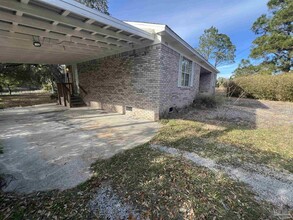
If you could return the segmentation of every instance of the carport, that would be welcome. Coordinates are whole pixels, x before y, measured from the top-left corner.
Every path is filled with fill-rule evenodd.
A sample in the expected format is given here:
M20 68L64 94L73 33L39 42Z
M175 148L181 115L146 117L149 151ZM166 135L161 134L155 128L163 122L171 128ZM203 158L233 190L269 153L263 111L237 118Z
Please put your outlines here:
M150 140L155 134L159 127L158 123L149 121L134 119L118 113L109 113L102 110L93 109L88 107L74 108L67 108L53 103L29 107L15 108L7 109L0 111L0 138L4 153L0 155L0 175L6 179L6 185L1 189L5 191L28 192L55 189L65 189L73 187L83 182L91 177L92 173L90 169L91 164L100 159L105 159L125 150L133 148Z
M84 181L91 176L90 167L91 163L100 158L107 158L121 151L141 144L150 140L158 129L158 124L154 122L132 119L118 113L110 113L100 110L85 107L70 109L54 104L12 109L6 109L0 112L0 138L4 148L4 154L0 155L0 169L7 182L6 191L32 192L36 190L65 189L72 187ZM0 63L56 64L65 64L72 74L71 81L58 83L59 93L59 102L70 106L70 96L73 92L78 94L81 89L78 78L77 63L96 59L149 45L154 41L154 35L112 17L86 7L72 0L0 0Z
M77 63L96 59L143 47L151 44L154 40L154 35L131 25L87 7L73 0L0 0L0 63L22 63L45 64L65 64L70 67L70 71L72 74L72 81L62 82L58 87L58 94L62 96L62 100L59 96L59 103L71 106L71 100L70 96L74 93L78 94L81 89L79 84L77 67Z

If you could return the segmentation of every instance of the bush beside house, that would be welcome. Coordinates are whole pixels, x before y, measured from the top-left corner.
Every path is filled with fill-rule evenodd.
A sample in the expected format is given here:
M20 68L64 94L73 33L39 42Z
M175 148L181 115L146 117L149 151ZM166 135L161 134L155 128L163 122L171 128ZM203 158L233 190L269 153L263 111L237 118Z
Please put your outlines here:
M255 75L239 77L232 80L228 82L227 89L228 95L230 96L251 98L272 100L279 101L289 101L293 102L293 73L285 73L287 74L271 75Z

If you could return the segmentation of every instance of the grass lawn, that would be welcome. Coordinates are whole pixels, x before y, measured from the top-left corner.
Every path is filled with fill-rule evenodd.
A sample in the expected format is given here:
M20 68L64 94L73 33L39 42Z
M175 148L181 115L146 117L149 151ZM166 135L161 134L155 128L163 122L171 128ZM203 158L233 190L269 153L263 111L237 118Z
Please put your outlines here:
M20 93L22 94L4 95L0 95L0 110L1 108L20 107L29 106L41 104L48 103L56 102L56 100L50 98L51 93Z
M0 197L0 209L3 219L4 213L10 216L10 219L17 219L54 218L55 215L60 219L70 218L81 219L92 217L88 209L88 201L102 181L110 181L112 186L118 193L123 202L129 202L139 209L143 218L158 219L213 219L214 216L224 219L265 219L270 218L270 210L273 208L268 204L256 200L253 193L247 189L245 185L232 180L222 173L217 174L209 170L167 155L152 149L151 150L147 144L117 155L110 159L96 162L93 166L95 173L95 177L83 184L73 189L62 192L53 191L40 193L36 193L26 196L3 194Z
M268 165L274 168L281 169L285 169L293 173L293 126L281 126L270 128L265 128L249 129L242 126L228 125L224 126L218 125L211 125L201 122L180 119L176 120L164 120L164 125L160 132L152 142L158 144L164 145L194 152L204 157L212 158L221 163L226 163L234 165L239 165L244 162L262 164Z
M269 217L269 212L270 206L256 201L252 192L248 190L244 185L231 180L225 175L221 173L217 174L204 168L196 166L193 164L167 155L151 149L146 145L115 156L112 159L98 162L93 166L97 176L109 180L114 187L126 201L130 200L141 212L145 218L156 219L212 219L216 216L223 219L257 219Z
M24 219L47 218L53 219L58 216L58 219L82 219L101 218L101 216L93 216L89 209L89 202L101 184L106 182L110 184L123 202L131 204L138 209L143 219L278 219L273 214L274 207L269 203L258 200L248 186L240 182L233 180L223 173L219 172L214 172L203 167L198 166L179 157L174 157L150 148L149 144L159 144L196 153L206 158L211 158L222 164L228 164L232 166L240 166L244 163L266 165L277 170L286 169L293 174L293 116L293 103L270 102L243 100L239 103L229 100L222 107L211 109L191 109L183 114L175 115L173 119L161 120L162 128L150 143L126 151L106 160L100 160L93 164L94 178L75 188L61 192L55 191L36 193L29 195L19 195L8 193L0 193L0 219Z

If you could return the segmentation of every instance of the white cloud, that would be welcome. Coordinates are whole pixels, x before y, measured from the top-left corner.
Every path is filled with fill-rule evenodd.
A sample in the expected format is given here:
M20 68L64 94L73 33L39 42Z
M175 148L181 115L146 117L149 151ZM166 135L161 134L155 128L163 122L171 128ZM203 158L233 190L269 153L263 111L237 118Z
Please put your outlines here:
M220 72L219 77L223 77L230 76L234 70L238 67L238 63L233 63L235 64L230 64L217 67L217 68Z
M238 67L238 64L236 63L232 64L225 65L218 67L219 70L223 70L227 69L236 68Z

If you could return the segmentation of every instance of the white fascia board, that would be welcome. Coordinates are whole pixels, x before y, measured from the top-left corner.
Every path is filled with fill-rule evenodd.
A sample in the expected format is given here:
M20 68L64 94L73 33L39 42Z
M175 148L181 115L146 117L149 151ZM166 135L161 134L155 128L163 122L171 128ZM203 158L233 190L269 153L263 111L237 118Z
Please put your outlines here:
M179 36L170 28L166 25L162 24L149 23L145 22L134 22L124 21L127 23L132 25L149 32L151 33L155 33L161 35L162 35L165 33L166 33L170 36L176 41L180 43L182 45L198 58L201 61L207 64L208 68L209 66L212 71L211 72L219 73L219 71L211 64L197 51L193 48Z
M181 44L182 45L191 52L202 61L204 62L211 68L212 72L217 73L219 73L219 70L218 70L210 63L197 51L193 48L179 36L170 28L166 25L166 29L163 31L166 33Z
M158 33L164 31L166 29L166 25L162 24L157 24L142 22L137 22L127 21L123 21L128 24L129 24L138 28L146 31L152 33Z
M85 17L96 21L116 28L136 35L150 40L154 40L154 35L143 30L126 23L118 19L117 19L105 14L81 4L78 2L71 0L38 0L38 1L61 9L66 10L71 12Z

